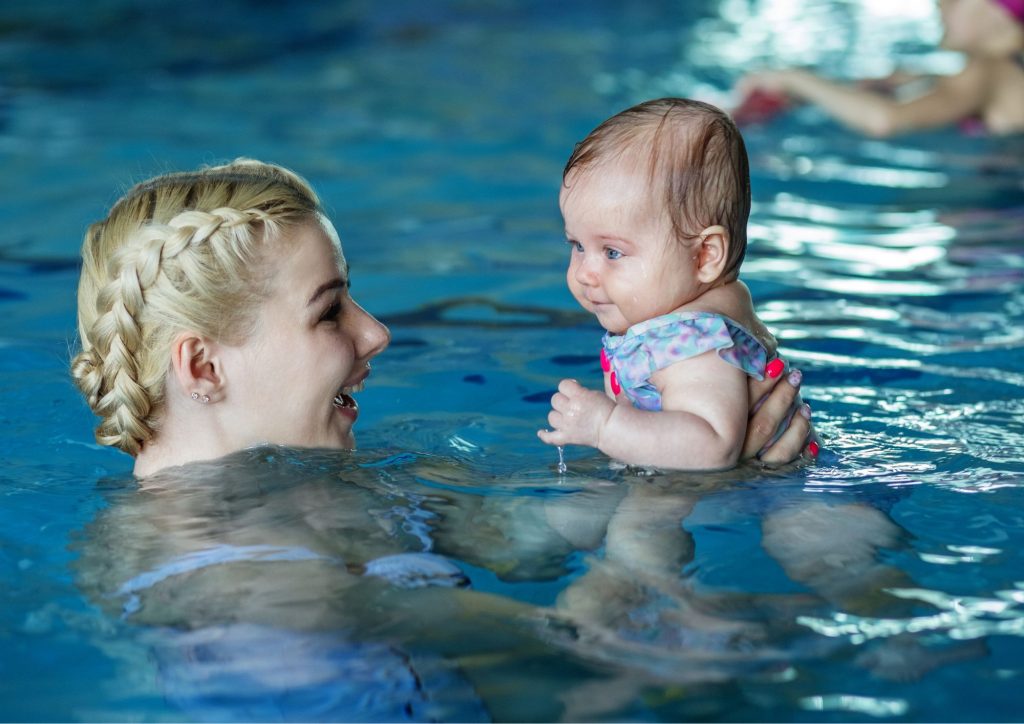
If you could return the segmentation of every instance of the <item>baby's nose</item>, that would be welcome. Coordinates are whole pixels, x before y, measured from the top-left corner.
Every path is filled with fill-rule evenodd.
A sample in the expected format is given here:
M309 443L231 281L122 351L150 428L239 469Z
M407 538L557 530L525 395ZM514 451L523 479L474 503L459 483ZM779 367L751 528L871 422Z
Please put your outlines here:
M585 258L576 266L575 273L575 278L577 282L587 285L594 285L600 277L593 263L589 263Z

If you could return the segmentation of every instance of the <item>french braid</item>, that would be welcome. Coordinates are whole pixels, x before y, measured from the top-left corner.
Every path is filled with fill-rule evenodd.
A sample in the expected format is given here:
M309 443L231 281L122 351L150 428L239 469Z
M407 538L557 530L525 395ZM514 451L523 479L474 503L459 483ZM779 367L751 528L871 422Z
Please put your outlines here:
M306 183L286 169L250 161L243 161L191 174L171 174L139 185L112 209L107 219L89 229L83 247L83 268L79 291L79 333L82 351L71 361L71 376L100 420L95 439L134 455L157 433L164 402L171 340L186 328L220 341L240 341L252 330L252 312L262 294L267 274L262 255L264 244L284 238L279 230L318 213L318 201Z

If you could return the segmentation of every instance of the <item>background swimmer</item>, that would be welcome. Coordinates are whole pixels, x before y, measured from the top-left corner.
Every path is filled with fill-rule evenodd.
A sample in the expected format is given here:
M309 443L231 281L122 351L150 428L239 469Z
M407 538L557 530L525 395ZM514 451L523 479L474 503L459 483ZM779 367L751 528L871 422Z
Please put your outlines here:
M939 6L945 30L941 47L965 53L965 67L957 74L931 79L928 90L908 96L900 91L921 78L899 72L889 78L857 85L850 85L823 78L808 70L798 69L765 70L746 75L737 86L748 113L757 106L779 108L788 100L811 103L848 128L870 136L883 137L905 132L960 123L969 131L979 127L992 134L1005 135L1024 131L1024 3L1019 0L940 0Z

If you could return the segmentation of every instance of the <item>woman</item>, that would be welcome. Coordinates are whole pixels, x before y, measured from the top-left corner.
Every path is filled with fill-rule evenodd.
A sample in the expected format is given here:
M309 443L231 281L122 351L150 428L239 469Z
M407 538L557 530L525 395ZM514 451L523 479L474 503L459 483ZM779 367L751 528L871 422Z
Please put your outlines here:
M72 377L101 421L95 438L135 457L134 475L143 479L167 467L216 458L260 444L343 449L354 446L352 428L358 416L357 394L370 374L370 360L389 345L389 330L354 302L348 286L348 269L337 234L308 183L285 168L241 159L228 165L160 176L133 187L85 236L78 302L81 351L72 361ZM750 418L744 458L757 456L799 402L794 384L777 384L782 374L752 384L751 400L763 401ZM809 421L794 414L787 430L760 458L767 463L787 462L798 457L810 432Z
M959 73L937 79L929 91L904 101L887 92L914 78L899 74L886 81L860 86L850 86L821 78L809 71L798 69L770 70L754 73L743 78L737 86L743 98L775 98L776 106L788 99L812 103L847 127L870 136L885 137L905 132L957 123L972 131L979 127L996 136L1024 132L1024 0L940 0L939 5L945 31L941 46L966 54L966 64Z

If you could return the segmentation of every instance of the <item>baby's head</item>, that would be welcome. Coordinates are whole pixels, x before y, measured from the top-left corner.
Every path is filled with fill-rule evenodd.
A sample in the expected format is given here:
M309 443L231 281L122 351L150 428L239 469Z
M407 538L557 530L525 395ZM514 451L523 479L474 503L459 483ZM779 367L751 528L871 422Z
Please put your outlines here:
M750 200L749 168L744 142L734 122L721 110L703 102L678 98L665 98L641 103L604 121L576 146L564 169L561 202L568 237L574 248L568 279L570 288L583 306L594 313L610 332L621 333L618 328L671 311L711 288L736 279L745 254ZM617 296L618 315L603 314L603 306ZM635 289L617 288L628 270ZM663 247L651 258L651 246ZM645 290L649 290L652 298L644 302ZM587 257L588 245L595 253Z
M105 218L89 227L82 248L83 263L78 292L78 328L81 350L72 361L72 377L101 421L96 433L97 440L134 455L156 430L163 410L172 338L186 328L218 340L241 341L251 332L273 268L267 247L288 242L287 229L320 217L320 202L306 182L285 168L241 159L230 164L189 173L166 174L135 186L117 202Z
M745 254L747 226L750 208L750 183L748 159L743 139L733 120L720 109L704 102L681 98L663 98L644 102L621 112L603 122L576 146L563 171L563 182L568 185L572 176L586 173L606 163L627 162L646 172L648 181L648 198L653 202L650 211L658 212L658 200L670 220L674 234L681 243L699 236L703 229L720 224L728 235L729 251L722 278L730 281L736 279Z

